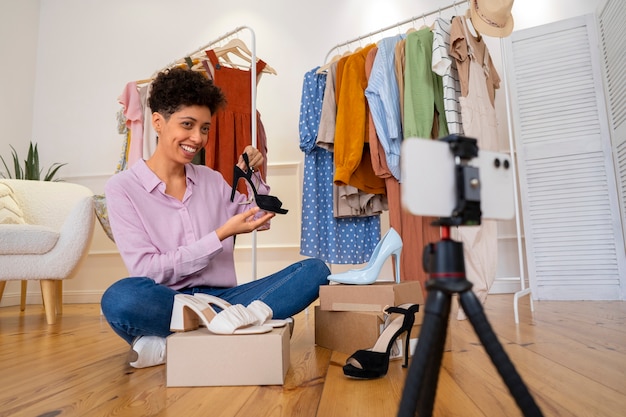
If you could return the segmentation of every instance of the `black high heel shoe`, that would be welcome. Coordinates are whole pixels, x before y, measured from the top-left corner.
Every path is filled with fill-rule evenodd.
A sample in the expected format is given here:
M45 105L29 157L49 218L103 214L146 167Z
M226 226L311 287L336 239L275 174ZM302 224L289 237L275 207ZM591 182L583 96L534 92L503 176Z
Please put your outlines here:
M238 182L240 178L245 178L250 185L252 189L257 206L263 210L280 214L286 214L289 210L282 208L282 203L276 196L258 194L255 186L252 180L253 170L249 165L248 155L244 152L242 155L247 168L247 173L236 165L234 167L233 183L230 201L233 202Z
M419 304L405 304L397 307L388 307L384 312L391 313L399 313L404 316L395 319L387 326L378 339L374 347L368 350L359 350L350 356L343 367L343 371L346 376L359 379L373 379L382 377L386 375L389 367L389 361L392 345L399 336L405 332L407 333L405 343L403 368L408 366L410 336L415 318L415 313L419 311Z

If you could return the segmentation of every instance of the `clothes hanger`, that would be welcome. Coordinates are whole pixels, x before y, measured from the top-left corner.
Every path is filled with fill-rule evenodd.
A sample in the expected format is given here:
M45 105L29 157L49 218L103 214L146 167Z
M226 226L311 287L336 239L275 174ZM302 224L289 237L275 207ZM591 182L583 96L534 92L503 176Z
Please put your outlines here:
M202 72L206 72L202 65L202 61L196 58L191 60L192 66L190 67L188 62L185 60L191 57L185 57L175 62L170 68L178 68L176 67L188 68L193 71ZM134 82L139 86L151 83L156 77L160 71L158 71L149 78L145 79L137 80ZM160 70L162 71L166 69Z
M425 28L430 28L427 24L425 18L425 14L423 14L422 17L423 21L423 25L420 28L420 30L427 29Z
M413 18L412 22L412 26L409 27L406 32L407 35L412 32L414 32L418 30L415 27L415 21Z
M341 54L336 54L338 55L333 56L328 62L321 66L320 66L316 72L316 74L321 74L327 71L332 65L333 64L343 57L342 56Z
M244 42L238 38L233 38L228 43L221 47L214 48L213 50L218 58L222 58L227 64L234 66L242 66L241 64L237 64L232 61L228 55L232 53L251 65L252 53ZM275 75L277 75L276 71L266 63L263 71Z

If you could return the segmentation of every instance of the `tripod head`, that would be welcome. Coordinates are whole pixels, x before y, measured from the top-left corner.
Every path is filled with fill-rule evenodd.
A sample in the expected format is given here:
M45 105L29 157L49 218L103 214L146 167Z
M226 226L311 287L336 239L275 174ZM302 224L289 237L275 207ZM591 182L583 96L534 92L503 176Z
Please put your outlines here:
M450 216L441 218L433 223L442 226L480 225L481 221L481 206L480 202L481 190L481 185L478 167L468 165L470 160L478 156L478 147L476 139L458 135L450 135L440 140L448 143L450 150L454 156L455 164L454 170L456 189L456 204Z

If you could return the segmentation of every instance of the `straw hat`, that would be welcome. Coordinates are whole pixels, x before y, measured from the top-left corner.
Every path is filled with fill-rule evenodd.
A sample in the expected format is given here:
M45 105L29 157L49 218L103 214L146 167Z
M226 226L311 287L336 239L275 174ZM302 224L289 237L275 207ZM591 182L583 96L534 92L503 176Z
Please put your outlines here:
M471 17L472 23L477 30L484 35L496 37L507 37L512 32L514 24L513 18L511 12L514 0L470 0Z

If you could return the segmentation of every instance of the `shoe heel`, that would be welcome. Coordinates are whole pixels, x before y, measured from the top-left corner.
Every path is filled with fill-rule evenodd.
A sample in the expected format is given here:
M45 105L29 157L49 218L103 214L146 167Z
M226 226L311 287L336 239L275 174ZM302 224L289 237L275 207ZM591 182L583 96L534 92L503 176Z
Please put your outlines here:
M404 354L404 362L402 366L402 367L407 368L408 366L409 356L410 340L411 332L411 328L409 328L406 333L405 345Z
M170 323L170 331L175 332L185 332L195 330L199 328L199 318L196 312L195 312L183 302L183 299L178 297L178 295L174 297L174 305L172 311L172 315Z
M233 181L231 193L230 200L233 203L238 183L240 178L246 178L245 173L236 165L234 166Z
M392 254L392 255L395 267L395 282L399 284L401 279L400 270L401 251L402 247Z

